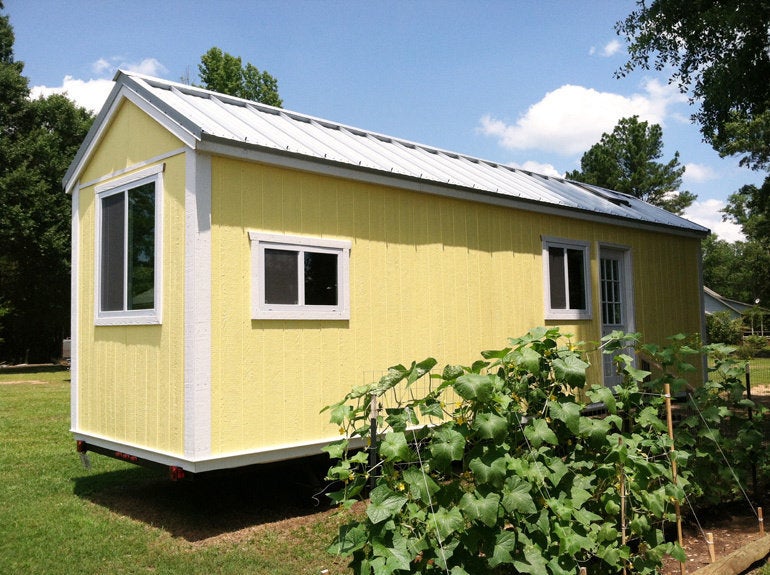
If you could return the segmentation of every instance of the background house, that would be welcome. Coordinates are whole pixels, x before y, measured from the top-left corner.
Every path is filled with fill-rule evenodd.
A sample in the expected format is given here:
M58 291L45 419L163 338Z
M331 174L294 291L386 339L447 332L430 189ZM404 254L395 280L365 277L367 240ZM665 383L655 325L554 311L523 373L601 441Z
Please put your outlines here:
M612 330L640 331L652 342L674 333L704 331L699 243L709 230L622 193L537 174L168 81L119 72L113 90L66 175L64 185L73 200L72 432L82 447L134 460L143 458L192 473L312 454L338 435L321 408L341 398L353 386L374 380L389 366L433 355L441 363L472 362L482 349L497 348L537 325L560 325L577 340L596 341ZM593 383L616 384L613 369L597 353L589 375Z

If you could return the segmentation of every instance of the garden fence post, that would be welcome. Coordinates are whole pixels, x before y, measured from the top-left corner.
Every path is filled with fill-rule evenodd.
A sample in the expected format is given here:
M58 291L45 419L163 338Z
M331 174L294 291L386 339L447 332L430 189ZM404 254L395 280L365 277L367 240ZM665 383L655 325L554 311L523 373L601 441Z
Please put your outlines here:
M369 463L369 478L370 490L374 489L376 481L375 474L375 469L378 463L377 430L378 404L377 394L372 392L370 400L370 440Z
M670 447L670 451L673 455L674 449L674 443L673 422L671 406L671 400L670 383L664 383L664 392L668 433L671 440ZM681 511L679 501L675 500L675 506L677 529L677 533L679 545L683 548L683 539L681 515ZM675 457L671 456L672 480L675 486L677 483L677 467ZM680 571L681 575L686 575L686 564L680 561Z

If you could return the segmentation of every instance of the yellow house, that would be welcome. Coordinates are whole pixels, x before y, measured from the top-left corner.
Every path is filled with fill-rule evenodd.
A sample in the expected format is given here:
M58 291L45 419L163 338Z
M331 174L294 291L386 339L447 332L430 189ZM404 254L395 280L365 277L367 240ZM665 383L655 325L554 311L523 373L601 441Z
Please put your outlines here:
M179 475L315 454L339 433L319 411L357 385L375 380L388 366L434 356L440 364L473 362L483 349L504 347L508 339L539 325L558 325L581 340L597 341L610 330L640 331L652 342L676 333L702 333L701 239L709 230L665 211L613 191L541 175L165 80L118 72L114 88L65 177L64 184L73 201L72 342L72 431L81 449L167 465ZM594 382L614 383L598 361L590 375Z

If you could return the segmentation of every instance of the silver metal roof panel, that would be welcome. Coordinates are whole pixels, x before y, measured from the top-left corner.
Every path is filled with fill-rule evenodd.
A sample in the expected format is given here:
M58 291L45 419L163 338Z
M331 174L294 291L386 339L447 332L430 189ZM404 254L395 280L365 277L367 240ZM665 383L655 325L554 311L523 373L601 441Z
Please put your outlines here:
M108 111L121 93L121 87L126 87L192 135L199 142L210 140L239 152L249 149L286 154L357 170L363 169L361 177L365 179L367 174L401 178L414 182L465 191L471 200L474 194L526 201L528 206L573 210L586 214L596 214L624 225L639 223L666 227L682 233L704 236L709 232L706 228L628 195L594 186L541 175L456 153L225 95L190 86L121 71L115 76L116 86L65 176L65 188L69 189L100 130L98 124L109 121Z

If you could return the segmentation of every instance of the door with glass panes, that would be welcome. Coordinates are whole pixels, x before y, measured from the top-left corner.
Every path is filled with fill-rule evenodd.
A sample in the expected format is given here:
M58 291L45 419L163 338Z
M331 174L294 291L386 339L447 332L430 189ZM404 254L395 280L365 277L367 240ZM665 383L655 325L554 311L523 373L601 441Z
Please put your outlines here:
M600 294L602 329L602 337L616 331L629 332L632 328L632 299L630 289L630 277L629 252L625 250L602 247L600 251ZM621 383L621 379L617 372L617 366L613 363L612 358L615 354L603 356L603 377L604 385L611 388Z

